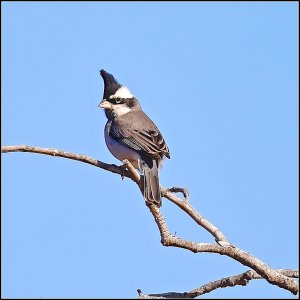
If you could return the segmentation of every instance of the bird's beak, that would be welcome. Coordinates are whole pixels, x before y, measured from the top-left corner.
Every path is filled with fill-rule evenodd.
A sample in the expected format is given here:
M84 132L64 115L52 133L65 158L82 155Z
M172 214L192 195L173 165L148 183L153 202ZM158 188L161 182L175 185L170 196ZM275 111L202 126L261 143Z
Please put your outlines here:
M112 105L112 104L105 99L104 99L99 103L98 107L101 108L107 109L111 109Z

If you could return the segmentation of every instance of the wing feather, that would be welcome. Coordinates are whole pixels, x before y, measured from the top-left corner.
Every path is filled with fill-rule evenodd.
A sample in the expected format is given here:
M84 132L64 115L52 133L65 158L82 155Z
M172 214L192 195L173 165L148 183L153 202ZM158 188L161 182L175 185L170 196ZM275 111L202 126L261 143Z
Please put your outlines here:
M117 122L111 127L110 133L111 137L117 140L121 143L134 149L135 150L153 158L154 159L161 159L164 154L168 158L170 157L169 150L166 144L164 139L159 131L152 121L151 126L138 129L133 126L134 122L131 122L131 126L123 126Z

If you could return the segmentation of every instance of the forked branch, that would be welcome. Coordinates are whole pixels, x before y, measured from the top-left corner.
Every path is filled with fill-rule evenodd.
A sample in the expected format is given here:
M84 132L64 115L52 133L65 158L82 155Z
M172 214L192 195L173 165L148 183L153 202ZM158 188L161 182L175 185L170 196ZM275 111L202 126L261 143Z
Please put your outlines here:
M161 186L161 193L163 197L169 200L190 216L195 222L210 233L214 238L217 243L203 243L185 240L171 234L168 228L164 218L159 208L154 205L148 205L160 232L161 238L161 243L165 246L170 246L182 248L189 250L195 253L202 252L208 252L226 255L246 266L252 269L242 274L221 279L207 284L190 292L180 293L171 293L153 294L145 295L139 290L139 296L146 298L156 297L168 298L172 297L185 298L193 298L221 287L240 285L245 285L248 281L253 279L264 278L270 283L290 291L294 294L298 294L298 283L292 277L298 277L298 272L293 270L275 270L249 253L245 252L229 242L221 231L197 212L189 203L189 195L187 189L175 187L168 189ZM1 153L16 152L28 152L61 157L86 163L131 179L138 185L141 190L143 189L143 182L142 177L126 159L123 166L117 166L113 164L107 164L87 156L50 148L43 148L24 145L17 145L15 146L1 146ZM183 194L184 200L177 197L175 193L179 192Z

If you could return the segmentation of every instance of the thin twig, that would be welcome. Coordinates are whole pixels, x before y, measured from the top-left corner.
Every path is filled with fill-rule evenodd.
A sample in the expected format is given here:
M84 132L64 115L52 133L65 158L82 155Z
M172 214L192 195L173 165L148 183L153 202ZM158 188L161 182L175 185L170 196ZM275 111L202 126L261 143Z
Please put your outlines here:
M259 279L263 279L263 277L259 275L253 270L249 270L237 275L226 277L216 281L210 282L198 288L188 292L179 293L177 292L171 292L155 294L145 294L138 288L139 299L153 299L158 298L162 299L171 298L195 298L202 295L213 291L219 288L232 287L240 285L244 286L248 284L250 280ZM275 271L283 275L293 278L299 278L299 273L297 270L281 269L276 269Z
M214 236L216 241L219 242L224 242L224 244L228 243L227 239L226 238L222 232L215 226L207 220L200 215L187 201L183 201L170 191L170 189L166 189L162 187L161 188L162 192L162 196L168 199L178 206L179 207L186 213L199 225L208 231Z
M171 187L173 188L168 188L167 190L173 193L179 193L179 192L183 194L184 198L184 201L189 201L189 193L187 189L186 188L176 187Z

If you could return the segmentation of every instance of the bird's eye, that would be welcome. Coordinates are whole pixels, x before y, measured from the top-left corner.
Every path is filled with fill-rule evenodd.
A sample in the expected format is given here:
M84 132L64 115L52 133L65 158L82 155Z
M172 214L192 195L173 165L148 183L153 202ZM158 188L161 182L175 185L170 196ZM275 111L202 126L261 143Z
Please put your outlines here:
M121 99L120 98L116 98L115 101L116 104L120 104L121 103Z

